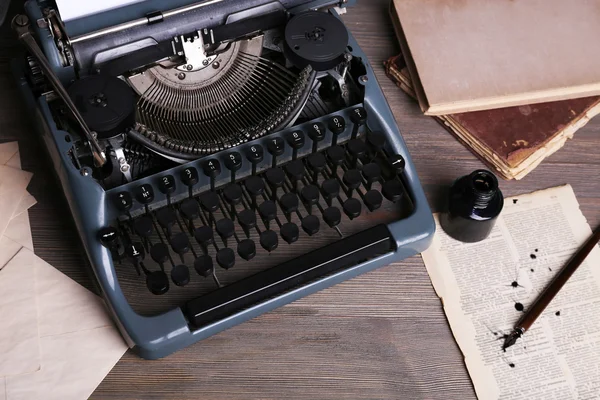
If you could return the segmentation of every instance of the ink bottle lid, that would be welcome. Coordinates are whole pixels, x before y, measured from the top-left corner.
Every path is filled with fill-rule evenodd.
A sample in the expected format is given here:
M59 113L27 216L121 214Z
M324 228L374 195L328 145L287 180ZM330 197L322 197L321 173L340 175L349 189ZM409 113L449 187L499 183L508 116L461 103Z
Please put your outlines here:
M498 180L492 172L482 169L473 172L456 180L450 189L446 212L440 216L440 224L447 234L457 240L464 242L477 242L483 240L489 236L504 205L504 197L498 186Z

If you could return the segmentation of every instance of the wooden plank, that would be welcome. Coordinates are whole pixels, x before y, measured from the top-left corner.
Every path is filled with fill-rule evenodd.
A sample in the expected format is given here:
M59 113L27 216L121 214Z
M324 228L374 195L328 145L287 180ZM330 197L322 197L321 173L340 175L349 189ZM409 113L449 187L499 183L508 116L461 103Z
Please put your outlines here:
M449 329L440 303L433 290L420 257L414 257L328 289L222 333L160 361L145 361L128 352L92 396L93 400L116 399L331 399L474 399L474 393L460 354ZM388 0L359 1L344 18L370 59L411 152L430 202L439 209L446 186L458 176L484 166L433 120L422 115L417 105L386 79L382 62L398 51L387 12ZM19 100L7 63L17 48L8 29L2 26L0 33L0 141L19 140L25 169L35 173L29 189L39 202L30 211L36 253L84 286L93 289L74 227L60 188L56 185L46 155L31 126L24 106ZM596 119L575 135L574 139L521 182L500 182L505 195L513 195L568 182L573 186L586 216L592 226L600 223L600 183L597 178L600 162L600 153L596 152L600 135L600 119ZM302 254L305 248L300 242L291 247L295 254Z

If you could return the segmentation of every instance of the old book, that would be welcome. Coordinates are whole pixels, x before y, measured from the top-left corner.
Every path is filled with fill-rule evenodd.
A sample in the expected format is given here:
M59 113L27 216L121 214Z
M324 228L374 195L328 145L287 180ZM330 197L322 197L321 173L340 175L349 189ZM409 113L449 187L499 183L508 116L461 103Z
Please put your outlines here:
M582 127L593 117L600 112L600 97L589 97L577 99L490 110L435 116L436 120L489 166L494 169L505 179L521 179L535 168L546 158L561 148L568 139L572 138L575 132ZM401 54L386 61L386 74L403 90L412 97L416 97L413 83L403 56Z
M464 0L393 0L391 11L398 37L415 85L415 90L422 109L429 116L522 105L600 95L600 47L595 43L600 34L598 19L600 11L600 0L577 0L573 1L553 0L491 1Z
M600 383L598 372L600 368L600 314L597 309L600 302L600 249L597 245L584 262L529 330L512 347L502 351L503 335L510 331L522 314L522 310L528 310L541 292L592 234L571 187L567 185L506 199L504 209L489 237L482 242L465 244L450 238L440 227L438 213L434 217L438 228L430 248L422 254L427 270L437 294L441 298L445 313L457 343L461 350L478 398L482 400L551 400L599 399Z

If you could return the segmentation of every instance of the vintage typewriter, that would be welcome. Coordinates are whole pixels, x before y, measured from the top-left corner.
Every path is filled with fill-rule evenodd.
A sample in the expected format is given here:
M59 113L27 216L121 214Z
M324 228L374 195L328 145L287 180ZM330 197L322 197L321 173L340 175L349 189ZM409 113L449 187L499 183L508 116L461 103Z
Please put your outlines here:
M69 0L28 0L24 12L11 22L27 53L13 64L21 87L52 160L100 290L123 336L142 358L161 358L183 347L280 306L357 275L423 251L430 242L434 229L432 216L405 145L367 59L338 16L353 1L329 0L123 0L119 7L76 15L63 7ZM78 2L89 8L100 8L104 2Z

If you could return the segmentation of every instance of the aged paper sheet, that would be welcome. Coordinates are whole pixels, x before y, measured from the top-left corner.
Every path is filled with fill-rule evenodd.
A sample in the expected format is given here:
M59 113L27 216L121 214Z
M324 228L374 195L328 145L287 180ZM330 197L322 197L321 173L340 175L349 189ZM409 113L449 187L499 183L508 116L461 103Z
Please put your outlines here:
M453 333L462 351L479 400L514 399L540 400L597 399L600 394L600 248L594 250L526 335L504 353L501 348L504 337L556 274L592 233L581 211L571 187L563 186L505 200L505 208L489 238L480 243L466 244L454 240L446 235L439 225L431 248L422 254L435 289L441 299Z
M24 248L16 254L0 272L0 319L2 326L0 333L0 377L34 372L40 368L40 360L39 339L37 319L37 309L35 293L35 277L34 254Z

